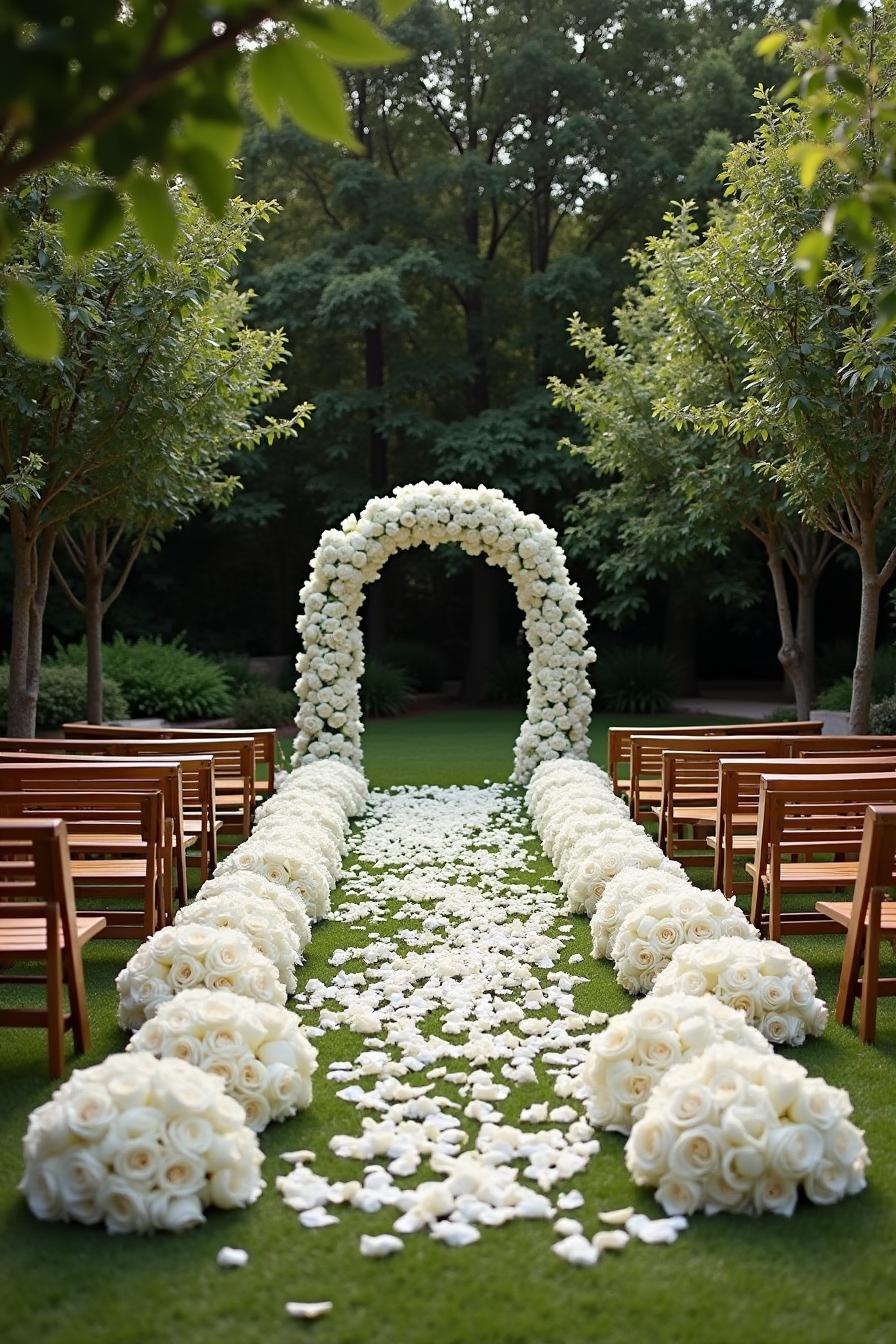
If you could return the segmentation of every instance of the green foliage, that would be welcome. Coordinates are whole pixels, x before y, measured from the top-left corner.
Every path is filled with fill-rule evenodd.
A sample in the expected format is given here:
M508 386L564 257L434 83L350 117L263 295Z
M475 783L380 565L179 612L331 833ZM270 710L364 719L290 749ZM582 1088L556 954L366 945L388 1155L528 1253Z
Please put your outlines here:
M440 690L445 679L445 672L442 659L438 651L430 645L417 640L388 640L379 652L381 661L401 669L406 675L410 690L421 692L436 692Z
M856 0L838 0L820 5L811 22L804 23L800 40L789 43L789 33L780 30L766 35L757 46L759 53L775 57L788 45L797 73L779 89L779 99L794 98L805 114L799 137L788 146L788 158L799 169L800 185L810 198L821 174L831 183L831 199L822 221L807 221L792 252L795 265L809 287L818 286L825 274L825 265L837 236L860 255L866 277L875 277L876 332L883 335L896 327L896 284L881 241L883 235L896 236L896 130L896 88L896 15L891 4L871 5L868 10Z
M525 705L528 687L528 649L513 645L500 648L489 678L484 699L489 703L503 705L512 704Z
M87 712L86 667L76 665L60 664L45 667L41 680L37 709L37 728L45 730L58 729L64 722L85 720ZM103 692L106 719L111 720L128 718L130 711L129 703L118 680L111 676L103 676ZM4 663L0 668L0 713L5 719L8 709L9 679L10 667Z
M219 0L211 9L165 1L123 8L100 0L81 0L76 21L61 21L57 8L12 0L0 12L0 189L11 189L0 209L0 245L16 232L18 220L9 200L23 178L65 162L94 167L110 180L81 183L57 193L66 245L74 258L113 245L131 215L148 245L170 258L180 225L168 184L176 175L188 182L214 217L224 216L234 184L231 160L239 145L245 112L241 96L242 41L252 39L250 87L258 109L274 124L282 106L307 133L360 149L349 124L338 66L361 67L399 62L406 53L360 14L291 0L261 7L248 0ZM12 339L22 354L47 362L56 357L61 343L58 313L29 278L19 278L6 294L4 312ZM400 15L409 0L391 0L381 8L386 22Z
M181 636L167 644L159 638L141 637L131 642L117 634L112 642L104 646L104 663L111 677L120 685L134 716L159 717L173 721L220 718L229 714L232 704L232 688L227 675L215 660L187 650ZM55 649L48 665L80 667L86 664L86 643L82 642Z
M896 734L896 695L890 695L872 705L869 721L869 730L872 734L883 735Z
M649 714L666 712L671 705L676 679L676 670L668 658L657 648L643 644L605 650L594 665L593 677L600 705L610 712Z
M796 718L793 707L780 706L767 716L766 722L775 723L789 723L794 722Z
M403 669L375 658L367 660L360 682L360 698L363 717L394 717L406 711L411 697L411 685L407 675Z
M240 690L233 700L232 717L235 726L249 728L272 727L279 728L293 721L296 711L296 698L294 693L282 690L254 678Z
M870 694L875 702L890 696L896 691L896 646L888 645L880 648L875 652ZM826 710L849 711L852 695L852 677L851 673L839 677L827 686L819 677L819 682L824 688L818 698L818 707Z

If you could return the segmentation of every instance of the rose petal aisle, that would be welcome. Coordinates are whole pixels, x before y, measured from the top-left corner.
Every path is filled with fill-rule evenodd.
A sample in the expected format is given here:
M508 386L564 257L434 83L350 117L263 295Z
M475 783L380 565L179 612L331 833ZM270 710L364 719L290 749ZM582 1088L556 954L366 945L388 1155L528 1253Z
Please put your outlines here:
M576 973L564 946L574 937L556 881L533 876L539 857L519 792L501 784L486 787L408 788L374 794L358 826L357 847L332 916L355 932L354 943L331 954L328 975L307 979L295 1004L310 1035L348 1029L357 1045L329 1065L328 1082L345 1105L345 1123L329 1137L330 1153L343 1160L340 1179L327 1179L310 1153L285 1154L293 1168L275 1184L309 1237L332 1225L345 1206L390 1218L375 1229L394 1240L360 1243L359 1254L375 1257L396 1254L409 1236L425 1235L449 1248L466 1248L504 1223L522 1219L545 1221L545 1246L574 1266L593 1266L604 1252L619 1250L632 1238L655 1243L673 1241L686 1222L586 1205L574 1181L600 1152L600 1141L588 1120L577 1079L594 1033L607 1020L604 1012L577 1012L573 994L588 976ZM543 1100L521 1107L514 1090L535 1084ZM601 1213L622 1218L611 1234L598 1220Z

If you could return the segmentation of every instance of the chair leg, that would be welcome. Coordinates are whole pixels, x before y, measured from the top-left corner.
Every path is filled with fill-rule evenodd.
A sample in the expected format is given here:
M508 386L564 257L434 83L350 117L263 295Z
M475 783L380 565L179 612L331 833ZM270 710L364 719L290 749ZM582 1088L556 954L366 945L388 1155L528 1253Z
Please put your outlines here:
M60 924L58 907L54 905L47 913L47 1014L49 1065L50 1076L55 1079L62 1075L64 1067L64 1013L62 979L62 958L60 944Z
M74 1043L76 1053L85 1053L90 1049L91 1039L82 961L77 949L66 948L64 960L65 972Z
M876 1032L876 1014L878 991L881 914L881 892L873 889L870 895L868 921L865 940L865 959L862 978L859 1036L863 1043L873 1043Z
M866 954L866 918L868 911L868 890L857 896L853 903L844 949L844 955L835 1010L836 1020L847 1027L852 1024L855 1000L858 990L863 958Z
M781 933L781 907L780 868L778 863L769 866L769 876L768 899L769 904L768 919L768 936L771 940L780 941Z

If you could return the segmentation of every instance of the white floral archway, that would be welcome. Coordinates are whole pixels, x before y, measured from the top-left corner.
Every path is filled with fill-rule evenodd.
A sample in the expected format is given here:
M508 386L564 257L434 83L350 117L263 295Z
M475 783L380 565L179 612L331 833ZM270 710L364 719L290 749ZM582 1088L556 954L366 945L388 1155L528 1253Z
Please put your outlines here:
M371 499L359 515L346 517L340 528L324 531L312 562L311 573L300 595L304 610L296 623L305 645L297 660L299 703L293 765L336 756L359 768L362 762L359 680L364 665L359 613L367 585L378 577L385 563L395 552L417 545L457 544L470 555L484 554L489 564L502 566L514 584L530 647L527 713L516 744L513 780L525 784L539 762L563 756L584 757L587 753L592 694L586 670L596 656L586 640L587 627L556 536L537 515L525 514L499 490L433 482L398 487L392 496Z

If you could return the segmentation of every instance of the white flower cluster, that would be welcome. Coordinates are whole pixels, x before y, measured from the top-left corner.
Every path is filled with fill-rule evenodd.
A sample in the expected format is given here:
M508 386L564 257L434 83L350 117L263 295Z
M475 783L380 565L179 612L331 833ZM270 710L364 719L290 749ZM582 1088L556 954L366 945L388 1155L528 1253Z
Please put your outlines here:
M625 869L607 883L602 896L596 905L590 923L593 957L611 959L614 945L623 920L644 901L656 897L666 896L670 899L685 894L693 894L694 889L686 876L659 870Z
M630 994L648 993L652 988L657 975L668 963L676 948L686 943L703 943L721 938L758 939L758 932L732 898L726 898L721 892L704 890L679 884L675 889L650 896L643 900L623 918L612 948L612 957L618 983Z
M234 849L216 868L216 878L242 878L251 873L289 891L302 899L309 920L313 922L330 915L330 893L340 876L350 817L360 814L366 805L367 784L360 772L338 761L316 761L279 778L277 794L259 808L252 836Z
M565 759L538 766L527 791L527 805L546 854L552 862L571 913L592 915L609 883L632 870L659 873L687 881L680 863L668 860L644 829L629 818L627 806L613 792L610 777L594 764Z
M225 894L244 895L269 901L277 911L285 917L299 944L300 951L304 952L311 939L311 925L307 915L304 901L286 888L270 881L259 874L248 872L239 872L212 878L205 882L197 893L195 900L199 902Z
M673 954L670 962L655 980L654 993L658 996L685 994L713 995L723 1003L739 1010L772 1044L796 1046L804 1042L807 1034L818 1036L823 1034L828 1018L827 1006L816 995L816 983L810 967L782 944L765 940L748 942L740 938L725 937L709 942L681 945Z
M247 936L239 931L188 924L163 928L144 942L117 976L116 985L119 994L118 1023L124 1029L135 1030L154 1014L160 1005L184 990L199 987L230 990L262 1003L285 1005L286 990L273 963L255 948Z
M160 1006L154 1017L140 1028L127 1047L127 1051L148 1051L161 1058L175 1057L199 1066L204 1073L220 1077L228 1094L240 1103L245 1113L245 1123L258 1133L272 1120L281 1120L310 1105L317 1052L301 1032L296 1015L281 1007L255 1002L240 994L199 988L185 991Z
M771 1047L762 1035L746 1023L743 1014L707 995L698 997L677 993L658 999L651 996L636 1003L628 1012L613 1017L604 1031L594 1036L580 1076L587 1098L589 1120L602 1128L627 1134L642 1114L656 1082L671 1068L701 1053L710 1045L725 1041L769 1054Z
M366 586L377 578L387 560L396 552L423 543L431 548L450 542L505 569L515 587L530 648L527 717L516 744L514 779L524 784L540 761L587 754L592 694L586 670L595 657L586 640L586 624L555 533L535 515L525 514L499 490L435 482L401 486L389 497L371 499L358 516L346 517L340 528L324 531L312 562L311 573L300 594L303 610L296 624L305 646L297 661L299 709L293 761L296 766L319 759L340 758L360 768L362 728L358 684L364 664L359 612Z
M800 1188L813 1203L826 1205L864 1189L868 1154L862 1134L849 1119L852 1109L848 1093L808 1074L794 1061L731 1044L715 1044L693 1060L672 1068L655 1086L641 1118L634 1125L625 1150L627 1166L637 1184L655 1187L657 1200L668 1214L690 1214L696 1211L759 1214L767 1211L790 1216L795 1209Z
M175 927L195 925L216 929L235 929L246 935L255 949L272 962L288 994L294 993L297 987L295 968L302 961L302 948L300 940L286 916L269 900L236 890L224 890L220 894L195 902L180 909L175 917Z
M25 1170L20 1186L34 1215L43 1220L103 1224L113 1233L183 1230L204 1222L204 1207L238 1208L255 1202L265 1185L259 1173L263 1158L255 1135L245 1126L243 1108L225 1094L223 1081L178 1059L156 1059L152 1054L117 1054L95 1066L75 1071L47 1103L32 1111L24 1141Z

